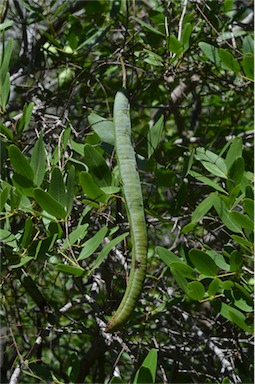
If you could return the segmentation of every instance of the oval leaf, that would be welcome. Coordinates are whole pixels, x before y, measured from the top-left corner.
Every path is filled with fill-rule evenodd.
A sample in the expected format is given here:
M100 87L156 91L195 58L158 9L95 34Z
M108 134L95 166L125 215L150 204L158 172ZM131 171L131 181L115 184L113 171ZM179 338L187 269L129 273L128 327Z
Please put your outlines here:
M202 283L197 281L193 281L193 282L188 283L187 290L187 295L194 300L195 300L199 301L203 299L205 292L205 291L204 287Z
M156 246L156 251L161 260L169 267L171 267L171 264L175 262L181 262L181 259L172 252L160 246L158 246L157 248Z
M197 269L199 272L207 276L216 276L218 272L218 268L217 266L210 256L206 254L206 253L196 249L192 249L189 253L189 257L192 263Z
M232 54L232 53L225 49L219 48L219 52L218 50L219 56L220 58L225 65L231 70L236 73L239 73L240 71L240 66L238 62L234 57Z
M104 118L99 115L95 113L91 113L88 117L89 124L90 124L92 128L97 134L101 139L103 141L111 145L114 145L114 129L113 122Z
M196 279L196 273L193 268L186 264L181 262L173 262L175 263L171 263L171 270L175 269L177 271L184 277L192 280Z

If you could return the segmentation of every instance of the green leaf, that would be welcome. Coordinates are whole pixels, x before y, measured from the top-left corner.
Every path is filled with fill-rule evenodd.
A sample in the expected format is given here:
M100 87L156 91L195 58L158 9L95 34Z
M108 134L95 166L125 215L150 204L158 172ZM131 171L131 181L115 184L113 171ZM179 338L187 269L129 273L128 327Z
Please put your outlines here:
M148 140L148 158L150 158L154 152L160 142L160 141L162 138L162 133L164 126L164 117L162 114L159 119L156 122L150 129L147 136Z
M244 72L247 77L253 81L254 79L254 57L252 55L248 55L244 57L242 61L242 65Z
M211 296L215 296L215 295L218 291L220 287L221 283L221 280L218 278L216 278L212 280L208 287L208 294Z
M41 131L39 138L35 143L31 158L30 164L33 170L34 174L34 181L35 185L39 187L42 183L43 182L46 169L46 156L44 144L43 139L43 134Z
M171 271L175 270L179 273L184 277L192 280L196 279L196 273L193 268L186 264L182 262L174 262L170 264Z
M201 164L211 173L216 176L223 178L227 178L227 174L222 171L222 169L220 169L218 165L207 162L202 161Z
M148 63L154 66L163 66L163 62L162 57L150 50L146 49L144 49L142 55L143 56L144 56L143 60ZM140 55L140 51L138 54L138 58ZM135 56L137 53L138 52L135 52Z
M185 51L189 48L189 41L192 31L192 24L188 22L184 25L184 26L181 33L181 42L184 48L184 52Z
M223 289L228 291L231 290L234 284L233 281L229 280L224 280L226 281L221 281L221 284Z
M0 229L0 238L1 242L2 242L7 245L11 247L12 248L17 248L17 245L16 236L9 231L4 229Z
M20 244L21 248L27 248L29 245L31 241L31 239L33 232L33 222L31 217L28 217L25 222L24 230L21 242Z
M197 224L197 222L192 222L188 224L183 227L181 231L182 234L185 234L192 231Z
M120 188L118 187L112 186L109 186L105 187L101 187L101 190L108 195L110 195L118 193L120 190Z
M215 197L218 196L214 193L212 193L202 201L196 208L192 214L192 218L191 221L193 222L197 222L201 220L208 212L212 207L214 205Z
M217 213L227 228L232 231L238 233L242 233L242 228L238 223L234 222L230 215L230 213L224 201L218 196L217 196L216 200L215 198L214 206Z
M154 34L155 34L159 35L164 36L159 30L153 27L149 24L138 18L134 17L131 18L133 19L138 23L145 29Z
M223 255L212 250L207 250L206 252L213 260L218 267L222 270L226 271L230 271L230 265L226 262L224 257Z
M239 270L240 270L241 267L243 263L243 259L242 254L238 251L236 250L232 252L230 256L230 270L231 272L235 272Z
M84 149L84 159L86 164L89 168L90 173L94 178L95 182L101 187L108 186L110 186L112 182L112 178L111 173L104 159L100 154L96 148L89 144L85 144Z
M237 225L245 229L252 230L253 232L254 228L254 222L246 215L240 212L236 211L233 211L229 213L229 215L230 219Z
M233 9L234 1L235 0L224 0L224 5L223 3L222 8L223 12L227 13L228 12L232 10Z
M0 105L2 108L3 112L5 112L5 108L8 102L10 93L10 85L11 87L10 80L10 74L11 73L7 72L3 83L2 86L0 83Z
M196 152L195 156L197 160L201 161L201 164L210 172L216 176L223 177L221 178L226 178L227 176L227 167L225 162L223 158L222 158L218 155L202 147L196 148Z
M194 177L199 181L211 187L220 192L227 194L227 191L225 190L218 184L214 181L210 179L207 177L203 176L200 174L194 171L190 171L189 174L193 177Z
M69 360L69 366L67 372L71 383L73 383L77 382L77 378L80 370L80 358L77 352L73 352L70 357Z
M228 176L230 180L234 181L235 186L236 185L240 184L245 170L245 165L243 157L238 157L240 158L236 158L229 171L229 175Z
M238 244L239 244L244 247L253 248L253 243L242 237L235 235L231 235L231 238Z
M141 366L138 371L137 371L134 379L134 383L140 384L141 383L155 383L156 378L157 362L157 350L153 348L150 351L144 360Z
M206 253L196 249L191 249L189 252L189 257L192 263L197 269L199 272L207 276L216 276L219 268L217 266L210 256L206 254Z
M254 53L254 40L251 35L247 35L243 38L242 43L242 51L243 55L251 54L252 56Z
M47 192L46 192L40 188L35 188L34 191L34 196L37 202L41 207L44 210L53 216L59 219L65 219L67 214L63 206Z
M183 51L183 46L181 42L173 35L172 35L167 38L167 46L169 51L178 55L182 54L184 50Z
M88 172L82 171L79 176L79 181L84 193L90 198L96 201L100 202L104 202L110 197L104 193L102 189L95 183L93 178L92 177Z
M208 59L214 63L215 65L219 66L221 62L221 60L219 56L218 49L218 48L205 42L201 42L198 44L201 49Z
M0 69L0 84L4 84L8 71L9 73L10 60L12 52L13 46L13 39L9 39L6 45L3 50L2 57L2 61Z
M92 128L97 134L101 139L102 141L111 145L114 146L114 129L113 122L104 118L99 115L95 113L91 113L88 117L89 124L90 124Z
M246 301L242 298L241 298L237 300L235 300L234 305L238 308L245 312L253 312L253 308L250 304L249 306Z
M0 24L0 31L2 31L9 28L13 25L13 20L6 20L5 22L1 23Z
M226 166L227 164L227 168L229 171L231 167L237 158L242 157L242 151L243 145L242 140L240 137L236 137L232 142L227 153L225 160Z
M12 131L10 130L12 129L7 128L6 125L5 125L0 122L0 131L2 134L2 136L6 136L11 142L13 140L13 136L14 136Z
M19 174L32 181L33 181L34 177L34 173L32 168L25 156L22 153L15 145L11 144L8 151L11 163L15 171Z
M75 229L69 234L68 239L65 239L61 247L64 250L68 248L78 241L79 239L79 242L85 237L88 231L89 224L87 223L83 224L79 224L76 229Z
M64 207L66 206L66 190L62 172L57 166L53 170L48 191L49 194Z
M79 155L83 156L84 154L84 144L78 143L71 139L70 142L72 150L73 150L79 154ZM87 170L88 170L87 166L85 164L81 163L79 164L82 164L86 169Z
M199 301L203 299L205 293L205 289L202 283L197 281L192 281L194 282L189 282L187 286L187 295L194 300L195 300Z
M33 182L22 175L19 174L15 172L12 178L12 183L21 194L27 196L33 196L33 190L34 186Z
M150 369L146 367L142 366L138 371L134 380L134 384L152 384L154 383L153 380Z
M91 47L95 46L97 42L98 42L102 39L105 39L105 37L111 26L111 25L108 20L107 25L103 26L100 28L95 28L95 33L94 33L88 38L79 45L76 49L76 51L78 51L84 47L87 46Z
M5 205L9 196L10 191L10 187L9 186L5 186L7 187L4 187L2 191L0 193L0 212L3 212Z
M240 328L244 330L245 332L252 333L252 329L245 323L245 316L243 313L236 309L228 305L229 304L222 303L221 305L221 309L220 314L227 319L232 322L236 324Z
M236 73L239 73L240 71L240 66L238 62L234 57L229 51L225 49L219 48L219 52L218 50L219 56L220 58L225 65L231 70Z
M104 226L91 238L85 242L82 246L82 249L80 254L77 260L82 260L87 258L93 254L102 242L105 237L107 233L108 229L106 226Z
M249 218L254 218L254 201L250 198L244 198L243 201L243 205L245 212L251 217Z
M181 262L181 259L172 252L160 246L157 246L156 248L156 252L162 261L170 268L172 263Z
M56 267L58 271L75 276L79 277L82 276L85 271L84 269L80 267L70 266L66 264L58 264Z
M61 71L58 75L58 79L59 87L65 87L70 84L74 77L74 73L72 69L69 67Z
M23 112L22 116L17 125L17 132L20 133L25 130L28 126L30 122L30 118L31 118L34 105L33 101L28 104L27 103L24 105Z
M101 251L98 256L94 263L92 268L90 271L90 273L101 265L101 263L105 260L109 253L112 249L113 248L122 241L128 236L128 232L126 232L110 241Z
M187 291L188 282L186 278L175 269L174 269L170 271L172 272L172 274L180 288L186 293Z
M22 257L21 258L21 259L19 263L18 264L14 264L9 267L12 269L19 268L30 262L30 261L34 259L34 257L26 256Z

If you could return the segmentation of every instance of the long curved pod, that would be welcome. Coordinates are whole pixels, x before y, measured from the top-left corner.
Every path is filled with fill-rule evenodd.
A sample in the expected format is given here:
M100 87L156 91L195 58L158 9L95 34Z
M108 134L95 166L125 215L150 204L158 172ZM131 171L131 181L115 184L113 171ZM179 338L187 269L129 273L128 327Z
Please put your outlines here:
M114 104L114 121L115 143L118 164L123 190L127 214L130 226L130 230L132 243L132 261L129 278L125 293L117 310L107 325L105 331L111 333L121 328L126 322L132 313L141 294L146 273L147 259L147 236L142 194L141 185L133 146L131 140L130 105L124 88L116 94Z

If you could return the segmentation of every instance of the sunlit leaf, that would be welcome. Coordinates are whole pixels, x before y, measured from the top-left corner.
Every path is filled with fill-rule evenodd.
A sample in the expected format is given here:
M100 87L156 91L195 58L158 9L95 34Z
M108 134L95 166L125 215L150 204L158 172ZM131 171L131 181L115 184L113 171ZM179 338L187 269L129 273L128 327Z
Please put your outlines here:
M77 260L82 260L87 258L93 254L97 249L102 242L105 237L107 233L108 229L106 226L104 226L91 238L88 240L82 245L82 249L80 254Z
M92 128L97 134L104 142L109 144L114 145L114 129L113 122L104 118L99 115L95 113L91 113L88 117L88 120Z
M227 194L227 191L223 189L220 185L211 179L200 174L194 171L190 171L189 174L194 177L199 181L215 189L216 190L225 194Z
M157 350L153 348L150 351L144 360L141 366L138 371L137 371L134 379L134 383L138 384L143 383L155 383L156 378L157 360Z
M197 222L201 220L208 212L212 207L214 205L215 197L218 196L214 193L212 193L202 201L196 208L192 214L192 222Z

